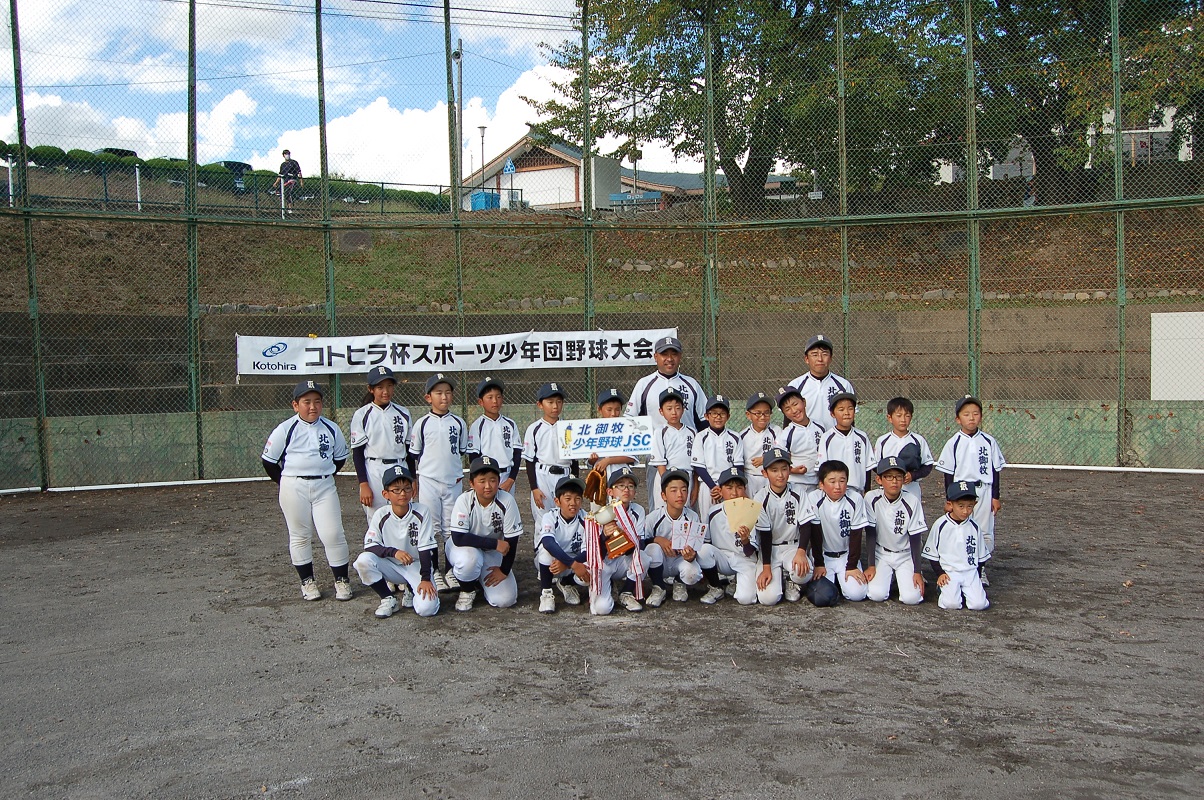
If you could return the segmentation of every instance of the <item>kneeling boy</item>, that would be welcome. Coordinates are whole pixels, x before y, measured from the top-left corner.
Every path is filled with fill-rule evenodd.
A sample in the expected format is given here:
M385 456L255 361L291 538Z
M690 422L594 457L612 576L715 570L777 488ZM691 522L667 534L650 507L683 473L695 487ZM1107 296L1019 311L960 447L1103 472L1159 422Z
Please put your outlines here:
M470 490L465 492L456 500L451 521L451 542L448 546L448 557L461 588L455 607L458 612L471 610L478 594L483 592L490 605L501 608L513 606L517 599L517 584L512 572L518 539L522 533L522 522L514 496L499 489L500 473L498 462L491 457L482 456L473 460L469 468Z
M388 587L388 582L408 586L413 593L413 608L419 616L428 617L436 614L440 606L438 595L432 579L433 559L437 546L431 513L427 508L412 499L414 491L412 472L404 465L394 465L385 470L382 477L383 493L388 505L374 512L365 537L364 550L356 560L354 565L363 583L373 589L381 599L374 616L386 619L398 610L400 604Z
M893 581L897 580L900 602L913 606L922 602L925 583L920 570L921 536L927 529L924 513L917 496L904 494L903 489L908 471L896 455L882 458L876 468L876 480L879 487L866 494L865 501L870 524L866 537L867 568L865 572L868 598L875 601L886 601Z
M960 609L964 598L966 607L972 610L984 610L990 605L977 569L986 555L982 533L972 516L978 499L977 487L972 481L957 481L950 484L946 492L945 514L932 527L923 550L923 556L928 559L938 577L937 584L941 589L937 604L944 609Z

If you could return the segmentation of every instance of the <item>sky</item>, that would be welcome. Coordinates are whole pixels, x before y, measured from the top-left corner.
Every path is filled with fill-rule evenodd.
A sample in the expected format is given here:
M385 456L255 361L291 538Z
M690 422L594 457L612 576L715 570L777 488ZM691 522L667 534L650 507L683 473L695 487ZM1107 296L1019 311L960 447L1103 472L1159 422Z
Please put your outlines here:
M117 147L136 151L143 158L187 155L188 0L17 0L27 137L31 145L56 145L66 150ZM329 171L346 177L434 188L449 183L447 82L442 3L433 0L325 0L322 26ZM202 164L232 159L275 171L286 146L308 176L319 171L319 152L315 22L312 0L197 0L198 159ZM466 175L481 164L481 125L487 161L519 139L538 118L524 97L548 99L561 72L548 63L545 46L580 38L573 28L574 0L452 0L452 41L463 40L464 123L463 166ZM0 71L0 139L16 141L11 39L6 38ZM644 145L640 170L700 172L699 162L674 160L668 145ZM598 146L604 152L616 143L603 139ZM10 22L6 3L0 19Z

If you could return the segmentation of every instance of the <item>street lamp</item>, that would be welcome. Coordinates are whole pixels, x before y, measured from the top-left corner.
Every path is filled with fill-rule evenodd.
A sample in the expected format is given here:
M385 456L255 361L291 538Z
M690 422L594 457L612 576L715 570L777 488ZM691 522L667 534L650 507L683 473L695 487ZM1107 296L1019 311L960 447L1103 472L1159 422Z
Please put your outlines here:
M486 126L482 125L479 128L481 140L481 161L482 165L481 186L481 190L483 193L485 186L485 154L484 143Z

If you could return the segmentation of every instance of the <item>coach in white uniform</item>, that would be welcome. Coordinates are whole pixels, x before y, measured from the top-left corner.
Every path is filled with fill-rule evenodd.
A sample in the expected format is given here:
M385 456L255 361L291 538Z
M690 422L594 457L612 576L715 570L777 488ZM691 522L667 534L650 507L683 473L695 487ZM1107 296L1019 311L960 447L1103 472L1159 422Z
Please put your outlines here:
M834 426L834 420L830 413L829 400L838 393L855 394L852 384L844 378L830 371L833 354L833 347L831 341L821 333L807 341L804 353L804 360L810 371L794 379L789 385L797 390L806 402L806 410L810 419L825 430L831 430Z

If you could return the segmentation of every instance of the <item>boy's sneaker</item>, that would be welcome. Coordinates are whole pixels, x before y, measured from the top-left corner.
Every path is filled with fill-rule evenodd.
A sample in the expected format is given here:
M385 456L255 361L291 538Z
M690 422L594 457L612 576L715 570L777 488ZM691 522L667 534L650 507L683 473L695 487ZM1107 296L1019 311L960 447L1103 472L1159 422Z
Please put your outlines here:
M731 579L723 584L725 595L730 598L734 598L736 594L736 579Z
M334 582L336 596L336 600L343 601L347 601L351 600L353 595L350 581L345 578L336 578Z
M450 590L450 586L447 582L443 573L433 570L432 579L437 592L445 592Z
M557 581L556 585L566 604L573 605L578 605L581 601L580 594L577 588L573 583Z
M546 614L555 613L556 607L555 594L551 588L541 590L539 605L539 612Z
M477 591L461 591L455 604L455 610L464 612L471 611L477 595Z
M381 599L378 607L374 613L377 618L383 619L391 616L398 610L399 606L397 598L391 595Z
M678 581L673 584L672 591L672 599L677 602L686 602L689 598L688 589L684 583Z
M301 582L301 591L303 599L310 601L319 600L322 596L321 592L315 579L311 578L307 578Z
M987 574L987 570L985 565L980 565L979 570L979 575L981 582L984 587L988 587L990 584Z
M784 592L784 597L789 602L797 602L801 599L802 591L801 587L793 581L788 579L785 581Z
M622 592L619 596L619 601L628 612L640 612L644 608L631 592Z
M412 590L407 584L403 589L401 595L400 605L405 608L413 608L414 602L414 595Z
M456 590L460 589L461 585L451 568L450 568L442 575L444 583L448 590Z
M701 603L710 605L714 604L724 597L724 589L719 586L712 586L706 591L700 599Z
M644 603L649 607L658 608L663 604L667 596L666 590L660 586L654 585L650 591Z

